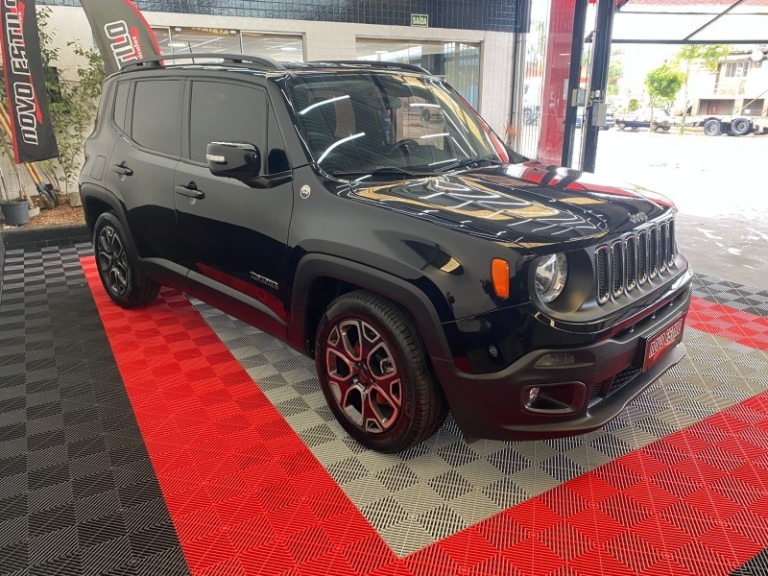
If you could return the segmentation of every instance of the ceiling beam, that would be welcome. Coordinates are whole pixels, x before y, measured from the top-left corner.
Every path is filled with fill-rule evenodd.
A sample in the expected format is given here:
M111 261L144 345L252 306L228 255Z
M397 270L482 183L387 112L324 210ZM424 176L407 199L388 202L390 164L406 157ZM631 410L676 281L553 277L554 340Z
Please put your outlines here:
M691 40L692 37L698 34L704 30L718 20L743 3L746 0L738 0L729 7L686 37L684 40L687 41Z

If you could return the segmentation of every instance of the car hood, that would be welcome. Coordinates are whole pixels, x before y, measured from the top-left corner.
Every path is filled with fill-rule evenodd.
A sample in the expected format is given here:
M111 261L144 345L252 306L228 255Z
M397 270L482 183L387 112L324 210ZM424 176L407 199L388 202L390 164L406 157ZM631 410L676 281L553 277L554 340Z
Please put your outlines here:
M522 164L508 165L368 187L361 183L354 183L342 190L342 195L355 200L369 202L441 225L453 227L467 233L532 248L545 245L592 240L631 230L645 222L656 218L674 207L668 199L642 188L628 185L612 186L601 183L590 174L568 169L548 166L533 160Z

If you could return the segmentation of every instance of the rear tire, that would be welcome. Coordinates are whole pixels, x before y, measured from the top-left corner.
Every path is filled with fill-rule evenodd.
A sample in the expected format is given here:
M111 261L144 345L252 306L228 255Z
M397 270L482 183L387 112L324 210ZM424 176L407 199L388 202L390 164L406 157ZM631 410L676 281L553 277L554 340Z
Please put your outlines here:
M750 132L752 127L750 122L745 118L736 118L730 123L729 130L730 134L734 136L742 136L746 135Z
M346 432L364 446L385 453L397 453L421 442L432 435L442 425L447 413L446 402L432 374L423 343L411 319L392 302L366 291L357 291L342 296L332 302L322 319L317 332L315 357L317 372L325 398L334 415Z
M93 243L100 279L107 293L116 304L127 309L145 306L157 298L161 287L158 283L147 277L139 267L133 246L129 243L127 234L118 218L112 212L105 212L99 216L94 227Z

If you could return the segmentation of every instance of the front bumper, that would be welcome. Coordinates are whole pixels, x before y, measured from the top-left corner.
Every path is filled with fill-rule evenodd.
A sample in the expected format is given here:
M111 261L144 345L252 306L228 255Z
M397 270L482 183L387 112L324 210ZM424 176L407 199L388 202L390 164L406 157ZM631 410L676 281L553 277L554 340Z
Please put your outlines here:
M642 372L644 342L687 312L690 302L690 286L686 285L658 308L611 337L586 345L573 348L538 349L527 354L500 372L485 374L470 374L458 370L454 362L432 358L434 369L446 395L455 420L466 437L506 440L521 440L567 436L584 433L600 428L617 416L628 404L684 357L686 350L682 342L668 349L648 371ZM572 389L573 395L568 410L531 410L525 399L525 392L532 387L555 390ZM577 360L573 365L557 367L536 367L536 363L548 354L570 354Z

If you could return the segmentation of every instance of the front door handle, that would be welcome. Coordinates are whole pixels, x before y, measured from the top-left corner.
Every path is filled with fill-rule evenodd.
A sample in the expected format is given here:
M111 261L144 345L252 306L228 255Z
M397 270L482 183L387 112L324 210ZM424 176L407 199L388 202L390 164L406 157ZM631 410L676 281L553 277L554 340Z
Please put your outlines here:
M184 186L180 185L175 187L175 192L180 195L190 198L195 199L204 199L205 195L203 191L199 190L194 182L190 182L188 185Z
M112 165L111 170L114 172L122 176L129 176L133 175L133 170L128 167L125 161L120 164Z

